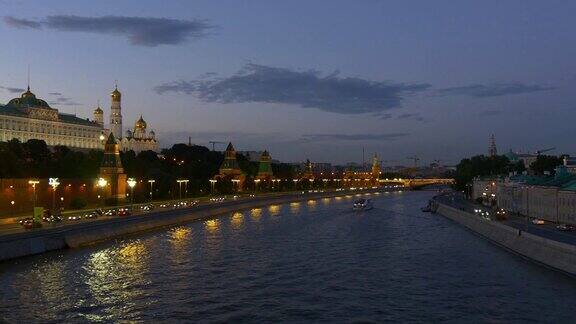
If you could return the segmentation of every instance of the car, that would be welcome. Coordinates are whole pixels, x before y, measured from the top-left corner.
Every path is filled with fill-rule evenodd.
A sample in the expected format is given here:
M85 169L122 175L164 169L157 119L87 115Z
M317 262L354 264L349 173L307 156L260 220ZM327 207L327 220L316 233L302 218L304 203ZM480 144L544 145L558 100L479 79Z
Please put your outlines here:
M503 220L507 219L507 212L503 208L499 208L496 212L496 218L499 220Z
M152 204L147 204L142 206L139 208L143 211L150 211L154 209L154 205Z
M535 219L532 220L532 223L536 225L544 225L545 223L545 221L540 219L535 218Z
M566 224L561 224L556 227L556 228L561 231L572 231L576 230L576 227L572 225Z
M167 208L170 206L166 203L163 203L159 205L159 208Z
M38 228L42 227L42 225L40 222L36 222L32 217L28 217L20 220L19 223L22 226L27 229Z
M84 215L83 216L84 219L91 219L96 218L102 214L99 214L95 211L92 212L90 212Z
M129 209L127 208L120 208L118 211L117 215L121 217L125 216L129 216L131 214Z
M67 219L73 221L77 221L82 219L82 216L80 215L71 215L67 217Z
M104 211L103 215L106 216L117 216L118 212L116 209L110 209L105 211Z

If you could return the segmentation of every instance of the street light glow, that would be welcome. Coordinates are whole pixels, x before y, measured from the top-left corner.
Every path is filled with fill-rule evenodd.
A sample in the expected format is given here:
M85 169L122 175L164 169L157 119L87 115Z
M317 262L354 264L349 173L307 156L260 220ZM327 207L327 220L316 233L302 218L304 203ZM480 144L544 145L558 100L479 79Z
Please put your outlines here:
M97 185L102 188L106 186L107 184L107 180L103 178L99 178L97 182Z
M134 188L137 183L137 181L133 178L129 178L127 181L128 184L130 188Z

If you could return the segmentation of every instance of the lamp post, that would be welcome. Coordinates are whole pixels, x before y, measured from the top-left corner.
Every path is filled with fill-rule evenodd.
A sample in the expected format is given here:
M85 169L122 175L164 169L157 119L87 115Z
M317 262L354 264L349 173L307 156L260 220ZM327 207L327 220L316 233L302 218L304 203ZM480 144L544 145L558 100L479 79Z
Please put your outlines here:
M255 193L258 192L258 185L261 180L260 179L256 179L254 180L255 186Z
M131 209L133 209L134 199L134 188L137 183L137 181L133 178L129 178L127 181L127 183L131 190Z
M38 180L29 180L28 182L31 186L32 184L33 192L33 206L35 209L36 205L36 185L40 183L39 182Z
M52 209L53 213L55 213L56 205L56 190L57 188L60 183L58 178L49 178L49 184L52 188L53 192L53 200Z
M238 179L232 179L233 187L234 191L237 192L238 190L238 188L240 180Z
M153 185L155 182L155 180L154 179L150 179L151 180L148 180L149 185L150 183L150 200L152 203L153 197Z
M214 195L215 185L217 181L216 179L210 179L209 182L210 180L211 188L211 195Z
M298 189L297 188L297 185L298 179L294 179L292 180L294 184L294 190Z
M177 179L176 183L177 182L179 186L179 199L182 199L182 182L183 184L185 180L183 179Z
M104 188L105 188L107 184L107 180L103 178L99 178L97 181L97 184L100 189L101 193L101 195L98 195L99 201L101 197L102 198L102 202L101 202L103 205Z

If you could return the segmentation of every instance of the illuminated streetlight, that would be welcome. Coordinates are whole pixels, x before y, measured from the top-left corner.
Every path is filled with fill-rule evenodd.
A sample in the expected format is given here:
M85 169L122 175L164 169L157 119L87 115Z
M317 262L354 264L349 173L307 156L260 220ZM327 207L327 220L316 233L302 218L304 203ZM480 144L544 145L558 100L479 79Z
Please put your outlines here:
M107 185L107 180L103 178L99 178L97 181L97 185L100 189L102 194L98 195L98 199L103 198L104 194L104 189ZM103 204L103 201L102 202Z
M216 185L217 180L215 179L211 179L209 180L211 184L211 195L214 195L215 183Z
M179 195L181 200L182 196L182 183L185 183L186 185L186 193L187 191L187 184L189 180L183 179L178 179L177 182L179 185Z
M155 180L154 179L150 179L151 180L148 180L149 185L150 183L150 201L154 200L153 199L153 185L155 182Z
M131 207L133 206L134 200L134 196L133 191L134 193L134 187L136 186L137 182L134 178L129 178L127 181L129 188L130 186L131 192Z
M240 180L238 179L233 179L231 180L233 184L233 185L234 188L233 188L236 192L238 189L238 188Z
M60 183L58 178L49 178L49 184L52 188L53 192L53 204L52 208L53 212L55 212L56 202L56 190L58 186Z
M28 182L33 188L33 206L35 209L36 205L36 185L40 183L39 182L38 180L29 180Z
M255 186L255 192L259 191L258 190L258 185L261 180L260 179L256 179L254 180Z

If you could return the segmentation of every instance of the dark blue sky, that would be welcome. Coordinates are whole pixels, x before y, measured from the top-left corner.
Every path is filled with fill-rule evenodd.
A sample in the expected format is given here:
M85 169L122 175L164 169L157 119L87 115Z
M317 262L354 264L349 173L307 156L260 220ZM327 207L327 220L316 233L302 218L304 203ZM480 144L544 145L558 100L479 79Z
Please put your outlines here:
M270 149L274 158L288 161L311 160L337 163L360 160L363 146L368 153L377 152L390 164L408 164L407 156L417 155L427 162L437 158L450 164L465 156L486 152L490 133L495 133L500 151L511 149L529 151L554 146L561 152L574 153L573 135L576 40L576 1L282 1L30 1L0 0L2 49L0 53L0 103L17 95L14 88L25 88L27 65L31 66L32 90L62 111L89 117L98 99L108 115L109 93L116 78L123 93L124 124L131 125L141 113L166 146L192 136L193 142L207 146L209 140L233 141L240 150Z

